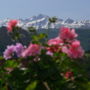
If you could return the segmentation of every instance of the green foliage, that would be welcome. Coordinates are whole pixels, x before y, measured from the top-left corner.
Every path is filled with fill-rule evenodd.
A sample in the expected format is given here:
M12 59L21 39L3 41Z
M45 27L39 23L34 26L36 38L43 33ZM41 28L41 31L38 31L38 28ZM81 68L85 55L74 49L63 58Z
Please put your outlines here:
M5 62L5 67L9 67L14 68L18 66L18 62L17 62L14 60L7 60L9 61Z
M21 28L19 27L14 27L12 32L9 33L9 35L10 35L12 40L16 41L20 41L20 39L21 39L23 35L21 34L20 33Z
M11 90L42 90L43 87L43 90L48 90L48 87L51 90L61 90L59 89L64 90L89 90L90 88L89 86L90 82L89 83L87 77L86 79L85 71L83 71L81 67L78 63L78 61L72 60L69 59L65 54L61 54L61 55L57 53L55 53L54 57L52 57L48 55L44 54L47 52L43 51L42 50L42 54L38 57L41 57L41 60L36 62L33 61L34 57L32 58L33 57L28 58L30 62L27 63L29 64L26 68L24 67L19 68L20 66L21 61L22 63L22 59L20 60L16 59L18 60L7 60L4 65L5 66L1 66L5 68L7 67L10 67L15 69L8 73L5 73L6 71L4 68L4 72L2 69L2 74L0 76L4 77L2 78L0 78L0 83L4 82L4 87L3 85L2 90L8 90L6 89L10 86L12 88ZM74 76L73 79L68 79L64 78L63 74L67 71L69 70L74 72ZM5 78L6 76L6 80ZM23 69L24 68L26 69Z
M35 89L37 85L37 81L33 81L33 82L29 84L25 90L35 90Z
M32 27L28 27L28 31L31 32L36 32L36 28L31 26Z
M34 35L32 37L32 41L33 43L37 43L41 44L40 42L44 43L43 44L46 43L47 39L47 35L44 33L40 33L42 34Z
M49 22L51 23L55 23L57 20L57 18L55 17L51 17L53 18L49 18Z

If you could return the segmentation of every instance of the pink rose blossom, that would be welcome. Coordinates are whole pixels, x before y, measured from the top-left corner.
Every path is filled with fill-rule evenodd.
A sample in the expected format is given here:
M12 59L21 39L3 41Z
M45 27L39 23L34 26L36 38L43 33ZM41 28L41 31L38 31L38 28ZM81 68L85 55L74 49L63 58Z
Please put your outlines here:
M12 32L12 27L11 26L7 26L7 28L8 32Z
M77 48L80 47L80 41L76 40L71 43L71 44L73 48Z
M48 41L48 45L56 45L63 44L63 42L59 37L55 37L57 38L51 39Z
M7 24L7 28L8 32L12 32L13 28L17 25L18 21L16 20L10 20Z
M68 52L68 47L67 46L63 46L62 48L62 52L67 54Z
M17 25L16 24L19 22L16 20L11 20L8 22L8 26L9 25L13 27Z
M22 52L22 57L34 56L40 53L40 45L36 44L30 44L28 48L24 50L23 54Z
M71 29L66 27L62 27L60 31L60 35L59 35L61 39L66 40L71 40L75 39L78 35L76 34L74 29Z
M59 45L52 45L54 46L47 47L47 50L52 53L59 52L61 51L61 46Z
M53 56L53 53L49 51L47 51L46 54L52 56Z
M51 47L47 47L47 49L50 53L59 52L61 51L61 46L63 45L63 41L58 37L51 39L48 41L48 45Z
M66 79L69 79L73 77L74 75L74 73L70 71L67 71L64 76Z
M69 45L68 46L66 45L62 47L62 52L65 53L71 58L77 59L78 58L82 58L84 54L84 50L82 48L80 44L80 41L76 40L74 41Z
M68 51L68 56L75 59L83 57L84 53L84 51L80 45L80 42L79 41L76 41L72 42L72 43Z

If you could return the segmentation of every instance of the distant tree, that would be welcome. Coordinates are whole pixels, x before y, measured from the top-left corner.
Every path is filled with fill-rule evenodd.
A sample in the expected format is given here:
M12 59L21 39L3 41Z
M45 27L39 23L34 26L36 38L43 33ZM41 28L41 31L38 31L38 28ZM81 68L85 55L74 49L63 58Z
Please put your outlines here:
M55 23L57 20L57 18L55 17L51 17L53 18L49 18L49 22L51 23Z
M53 17L49 18L48 28L50 29L52 24L55 26L55 24L57 20L57 18L56 17Z
M32 26L30 27L28 27L29 32L36 32L36 28Z

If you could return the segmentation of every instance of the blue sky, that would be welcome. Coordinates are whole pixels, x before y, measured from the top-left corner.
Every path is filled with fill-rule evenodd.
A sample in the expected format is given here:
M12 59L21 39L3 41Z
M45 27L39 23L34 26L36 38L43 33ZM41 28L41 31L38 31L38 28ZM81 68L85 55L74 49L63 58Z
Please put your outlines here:
M59 16L57 17L65 19L69 17L74 19L76 20L89 19L90 21L90 0L0 0L0 19L10 18L14 19L13 18L15 19L20 18L28 18L34 15L43 14L51 16Z

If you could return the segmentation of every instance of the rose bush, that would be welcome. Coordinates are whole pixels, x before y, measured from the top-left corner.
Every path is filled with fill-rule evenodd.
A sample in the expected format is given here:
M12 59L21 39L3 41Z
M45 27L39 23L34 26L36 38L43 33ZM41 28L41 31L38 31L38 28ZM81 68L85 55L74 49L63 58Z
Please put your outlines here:
M60 32L58 36L49 40L45 39L47 38L47 35L43 34L37 34L32 36L32 40L30 42L29 46L22 45L18 40L15 45L11 45L7 46L7 47L3 54L3 57L0 58L0 90L89 90L90 88L89 86L90 84L87 77L86 73L83 69L81 65L79 65L79 61L84 57L84 51L81 45L79 40L76 39L77 35L74 29L70 30L72 29L64 27L60 29ZM17 26L16 26L18 22L15 20L11 20L7 25L7 29L9 33L13 33L9 35L14 35L14 38L12 39L16 40L21 38L19 34L18 30Z

